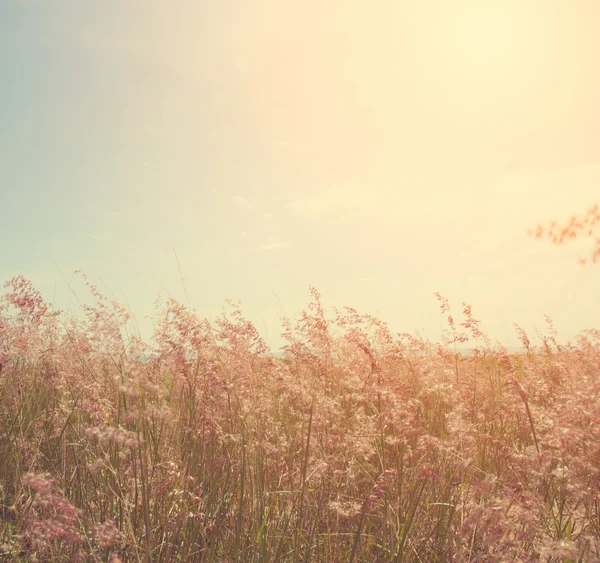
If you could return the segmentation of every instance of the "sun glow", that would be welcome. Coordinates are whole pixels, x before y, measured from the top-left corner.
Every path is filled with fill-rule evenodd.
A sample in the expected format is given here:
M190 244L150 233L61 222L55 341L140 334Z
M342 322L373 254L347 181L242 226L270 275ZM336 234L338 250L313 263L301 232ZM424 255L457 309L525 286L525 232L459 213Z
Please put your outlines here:
M480 2L471 1L462 3L448 3L441 6L435 25L434 37L437 54L437 74L441 75L452 84L453 88L476 95L485 94L497 89L520 91L530 73L531 67L535 64L536 38L536 28L525 3L509 2Z

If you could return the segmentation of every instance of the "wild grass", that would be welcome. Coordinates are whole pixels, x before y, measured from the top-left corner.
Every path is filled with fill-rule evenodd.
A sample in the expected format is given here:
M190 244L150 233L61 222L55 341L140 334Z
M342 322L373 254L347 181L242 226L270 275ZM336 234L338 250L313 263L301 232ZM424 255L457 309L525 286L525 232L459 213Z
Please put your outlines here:
M445 298L437 296L450 324L446 343L435 344L408 334L393 335L382 321L348 308L327 317L317 290L312 289L309 305L296 322L283 319L284 358L273 357L256 330L235 304L213 324L199 318L171 299L157 320L152 347L126 334L126 312L89 284L95 301L81 321L50 309L28 281L19 276L7 283L0 310L0 559L4 561L272 562L600 561L600 331L587 331L574 345L560 346L552 326L538 349L517 329L527 353L513 357L489 343L467 305L458 324ZM457 353L456 344L474 343L471 355Z

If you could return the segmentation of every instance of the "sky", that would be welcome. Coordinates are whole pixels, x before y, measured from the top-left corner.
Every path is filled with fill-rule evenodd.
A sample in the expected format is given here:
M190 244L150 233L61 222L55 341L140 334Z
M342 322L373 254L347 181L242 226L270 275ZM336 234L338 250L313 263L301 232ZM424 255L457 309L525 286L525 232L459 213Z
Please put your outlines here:
M347 305L387 321L393 332L415 332L438 341L445 326L434 292L448 297L457 314L466 301L490 338L510 347L518 343L513 322L532 334L545 329L544 314L550 315L564 343L584 329L598 327L600 265L579 266L578 259L591 253L594 241L582 239L561 247L527 236L529 227L583 213L600 198L600 3L595 0L328 1L234 0L205 1L161 0L1 0L0 13L0 281L21 274L30 279L54 307L71 310L93 299L74 270L80 269L105 292L129 307L143 337L149 338L156 295L171 296L210 320L220 314L227 297L235 300L274 350L282 344L280 315L296 318L309 302L309 286L317 287L329 312Z

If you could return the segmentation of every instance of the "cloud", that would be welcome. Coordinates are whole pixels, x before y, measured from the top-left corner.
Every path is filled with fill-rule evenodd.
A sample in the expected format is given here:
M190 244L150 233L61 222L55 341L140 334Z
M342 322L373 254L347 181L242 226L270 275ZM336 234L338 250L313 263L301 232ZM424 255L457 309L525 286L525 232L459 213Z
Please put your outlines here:
M447 220L447 205L439 196L432 201L431 189L429 194L421 187L422 181L417 180L406 186L401 187L390 185L347 184L341 186L333 186L309 197L300 197L288 202L285 206L290 212L299 217L324 222L331 225L352 224L358 220L375 220L380 223L385 222L421 223L425 220L438 222Z
M276 139L272 141L272 144L275 146L287 146L291 145L291 141L287 139Z
M570 167L537 171L529 173L509 174L502 176L491 189L486 203L491 207L505 213L513 219L522 221L533 227L536 221L547 222L552 219L556 219L560 222L567 220L571 214L584 214L598 199L598 188L600 184L600 161L576 164Z
M260 250L263 251L279 250L287 248L289 248L291 244L280 241L276 241L269 243L263 244L260 246Z
M322 220L331 224L339 224L349 222L355 219L372 213L378 209L384 207L384 197L376 197L372 190L356 186L348 186L340 187L336 186L327 189L318 195L300 198L290 201L286 204L286 208L297 216L314 220Z
M371 275L359 278L358 278L357 282L376 282L389 280L390 278L389 276L377 275Z
M111 237L112 238L110 234L106 232L92 232L88 234L88 237L98 241L102 241L111 240Z
M261 203L257 200L253 199L249 199L242 196L237 195L232 197L232 200L235 206L242 209L252 210L256 210L261 207Z
M356 184L350 183L322 188L288 201L285 207L297 216L313 219L329 220L334 219L341 221L367 216L379 219L390 218L414 221L471 221L474 217L486 215L486 222L490 216L504 223L530 225L532 221L567 217L569 213L583 213L599 199L598 190L600 183L600 159L567 167L503 174L475 183L467 181L451 188L447 184L427 175L411 175L394 184Z
M97 205L96 205L92 203L89 203L82 207L81 207L77 210L79 214L90 213L95 212L97 209Z
M81 207L77 210L80 215L93 215L105 221L108 219L111 220L117 220L126 219L130 216L125 213L120 211L110 210L100 208L97 204L91 203Z
M332 209L332 202L325 197L319 198L315 197L315 198L300 199L290 202L287 206L291 211L297 215L312 218L317 218L325 215Z

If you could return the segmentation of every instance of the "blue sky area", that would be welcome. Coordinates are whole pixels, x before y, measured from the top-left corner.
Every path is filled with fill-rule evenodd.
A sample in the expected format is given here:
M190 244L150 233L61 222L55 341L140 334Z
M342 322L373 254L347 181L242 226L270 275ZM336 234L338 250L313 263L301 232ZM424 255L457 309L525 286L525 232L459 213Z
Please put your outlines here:
M297 316L309 300L309 284L320 290L326 307L349 305L388 321L393 331L419 331L436 340L445 327L433 291L446 295L457 311L466 300L490 337L510 346L518 344L513 321L532 333L544 327L544 314L551 315L563 340L571 339L582 329L598 326L600 266L578 266L577 259L590 253L594 241L584 240L559 247L527 237L528 227L584 212L599 199L600 176L600 4L594 1L418 2L221 1L217 2L3 0L0 4L0 279L24 274L59 308L77 309L69 284L82 301L91 299L74 269L85 271L93 282L131 307L145 338L151 334L153 305L159 291L186 302L175 253L179 260L191 306L202 317L215 318L227 298L241 301L242 309L274 348L281 344L279 315Z

